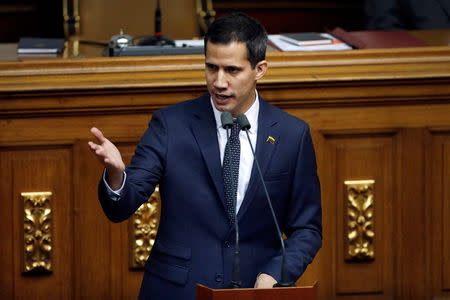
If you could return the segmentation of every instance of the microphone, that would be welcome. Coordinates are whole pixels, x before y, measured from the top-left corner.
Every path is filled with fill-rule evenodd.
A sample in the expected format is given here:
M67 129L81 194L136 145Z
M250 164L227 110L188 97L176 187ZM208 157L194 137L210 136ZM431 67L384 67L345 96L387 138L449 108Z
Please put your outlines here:
M294 286L294 283L288 281L289 276L286 261L286 254L284 242L280 228L276 217L275 212L272 206L272 203L265 184L262 173L259 163L255 154L254 148L251 142L248 131L251 126L245 114L241 114L237 116L238 122L242 130L244 130L246 133L257 168L264 190L269 207L276 227L281 244L282 252L281 278L281 279L278 283L273 286L276 287L287 287Z
M232 276L230 286L231 289L239 288L243 285L240 279L240 272L239 239L239 229L237 219L236 209L237 205L237 191L233 190L234 199L233 198L234 221L236 237L235 249L233 263ZM221 118L222 128L226 129L227 135L227 143L230 136L230 130L233 124L233 120L232 116L230 112L225 111L221 113ZM235 185L234 182L234 178L233 173L231 177L233 189ZM230 154L229 159L229 163L231 167L232 164L232 159Z
M222 112L221 117L221 119L222 127L227 130L227 141L229 137L228 133L229 134L228 130L231 129L232 123L233 125L233 120L232 116L230 112L224 111L226 112Z
M157 7L155 11L155 36L161 37L161 17L160 2L161 1L157 0Z
M161 19L162 21L160 6L160 2L161 1L157 0L157 6L155 12L155 35L146 37L139 40L138 45L144 45L165 46L175 46L175 45L174 41L170 38L162 35L161 28Z

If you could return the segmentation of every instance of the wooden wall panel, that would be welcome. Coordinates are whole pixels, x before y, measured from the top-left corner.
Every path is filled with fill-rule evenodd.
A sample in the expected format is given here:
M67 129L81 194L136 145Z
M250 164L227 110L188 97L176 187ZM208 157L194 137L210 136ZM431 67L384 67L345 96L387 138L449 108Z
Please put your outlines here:
M116 285L112 280L114 258L111 255L112 249L117 246L112 244L112 230L119 225L108 221L104 215L97 199L97 185L102 172L102 168L100 164L90 151L86 141L79 141L74 146L74 171L75 189L77 193L74 200L74 206L75 214L74 227L77 229L75 233L75 248L76 272L75 299L81 299L93 298L98 299L110 299Z
M450 291L450 136L447 137L446 143L444 144L443 155L443 165L444 170L442 178L443 195L442 199L443 205L443 219L442 228L443 236L442 234L443 241L442 254L443 252L442 262L443 260L442 269L443 273L442 278L442 289L445 290Z
M2 232L0 235L0 265L2 266L2 270L7 270L7 272L0 272L0 299L13 299L14 278L14 274L13 270L15 270L14 261L14 257L13 228L15 215L13 209L12 176L12 163L9 151L0 151L0 179L1 202L0 217Z
M450 292L450 135L448 135L445 143L443 149L443 166L444 170L442 178L443 195L442 199L443 205L443 217L442 228L443 236L443 247L442 251L443 255L442 259L443 261L442 268L443 274L442 281L443 279L442 289Z
M430 208L426 200L425 189L425 130L422 128L410 128L406 129L402 129L399 136L399 146L396 150L396 199L394 206L395 225L393 229L395 238L394 243L398 258L395 263L395 278L399 283L396 293L403 296L411 299L415 297L426 297L429 293L430 285L426 284L429 279L425 266L430 263L429 248L427 242L427 233L430 229L429 226Z
M431 262L430 267L432 294L444 297L450 297L450 208L449 188L450 176L450 129L431 129L429 136L429 141L427 149L427 182L426 186L427 202L431 204L430 227L428 236L431 237Z
M88 148L87 140L77 141L74 147L75 175L76 188L82 192L75 200L76 215L75 220L75 226L78 230L76 238L75 253L76 260L80 262L77 266L77 287L76 298L94 297L98 299L137 299L139 289L143 274L142 271L129 270L129 256L128 221L117 223L110 222L104 214L97 197L97 187L103 168ZM117 144L125 162L129 163L136 147L138 138L136 134L135 142L121 143L112 137L111 141ZM113 131L107 130L104 134L109 133L111 137L118 134Z
M354 136L336 136L327 138L332 145L331 150L335 155L335 174L334 179L336 186L335 202L337 207L335 212L336 232L336 289L336 294L356 294L360 293L388 295L392 290L392 260L389 255L393 249L391 241L392 237L391 219L392 213L391 209L392 197L392 159L393 143L391 137L374 137L372 132L372 137L368 134L361 134ZM375 236L374 240L375 256L374 261L358 262L345 262L344 243L346 236L346 210L346 205L344 180L375 180L374 189L374 226Z
M38 299L73 299L73 287L71 283L73 279L73 233L71 209L72 197L70 149L65 148L37 149L26 149L22 148L1 152L3 174L7 173L2 188L8 198L3 200L7 213L12 215L2 220L2 227L4 223L7 230L5 236L10 239L7 244L6 259L12 260L3 266L11 271L6 282L12 285L5 286L5 293L11 297L23 299L27 298ZM24 243L23 230L24 207L21 192L42 192L50 190L53 194L51 199L52 217L52 273L41 275L22 275ZM6 221L10 221L9 225Z

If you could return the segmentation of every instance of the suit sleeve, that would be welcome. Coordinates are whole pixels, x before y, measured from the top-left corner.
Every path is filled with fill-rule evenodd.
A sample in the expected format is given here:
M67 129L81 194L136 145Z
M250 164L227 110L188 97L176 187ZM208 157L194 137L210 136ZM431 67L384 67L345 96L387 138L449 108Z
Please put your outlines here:
M322 217L321 202L320 185L317 172L315 153L308 125L306 125L298 147L298 154L295 166L288 212L285 220L281 220L283 233L288 237L285 241L286 254L286 258L290 279L293 283L303 274L307 267L312 261L322 244ZM270 275L277 280L281 280L281 265L282 257L280 248L279 254L270 260L267 265L263 268L262 272Z
M148 128L143 135L136 149L130 165L126 167L125 171L127 175L122 191L121 191L119 199L113 200L107 192L107 188L103 180L100 180L98 188L98 196L105 215L113 222L120 222L129 218L141 205L147 201L162 177L164 173L167 145L167 131L162 112L157 110L153 115Z

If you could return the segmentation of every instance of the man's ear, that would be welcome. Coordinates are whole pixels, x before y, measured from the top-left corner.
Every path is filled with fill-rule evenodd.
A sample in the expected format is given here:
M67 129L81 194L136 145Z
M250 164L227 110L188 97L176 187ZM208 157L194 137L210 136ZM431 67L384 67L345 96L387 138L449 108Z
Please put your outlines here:
M258 80L262 78L265 74L267 70L268 66L267 61L265 60L258 62L256 66L255 67L256 73L255 80Z

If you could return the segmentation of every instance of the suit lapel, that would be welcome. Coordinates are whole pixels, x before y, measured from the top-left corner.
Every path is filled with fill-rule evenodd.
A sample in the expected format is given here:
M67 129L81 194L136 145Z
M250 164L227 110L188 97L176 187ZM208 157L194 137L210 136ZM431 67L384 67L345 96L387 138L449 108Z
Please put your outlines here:
M258 129L256 147L256 156L260 166L262 174L264 175L269 164L272 159L272 156L276 147L279 136L277 122L272 111L272 107L260 97L260 106L258 118ZM254 196L257 189L262 189L261 180L257 169L256 162L254 160L249 183L242 205L238 213L238 219L241 219L255 197ZM274 144L267 141L269 136L273 137L275 141ZM263 201L267 201L264 199L257 199Z
M194 112L195 117L192 126L193 133L201 151L203 158L222 204L224 203L224 192L222 168L220 160L220 152L218 144L216 123L209 98L209 94L204 94L197 102L197 108Z

